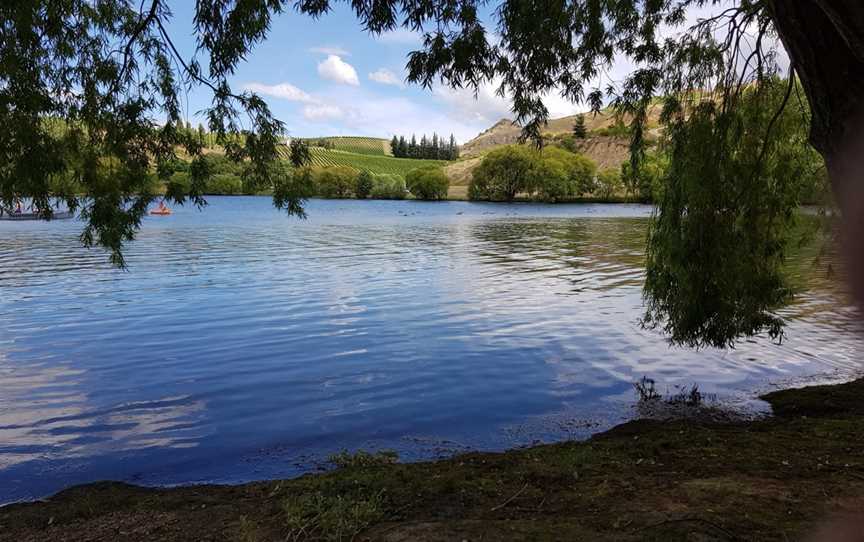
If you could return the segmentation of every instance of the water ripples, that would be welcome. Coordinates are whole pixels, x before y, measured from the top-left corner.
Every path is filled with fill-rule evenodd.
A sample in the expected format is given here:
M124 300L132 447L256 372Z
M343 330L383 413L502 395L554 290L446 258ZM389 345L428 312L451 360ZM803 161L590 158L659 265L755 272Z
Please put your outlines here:
M636 206L551 206L397 202L310 202L310 221L287 219L262 198L214 198L205 213L180 208L171 218L149 219L127 252L128 272L111 268L104 253L79 247L76 222L0 224L0 502L43 495L70 484L108 478L155 484L213 481L231 482L297 474L339 447L391 447L410 459L468 447L491 449L583 435L628 416L632 382L647 373L666 385L697 382L707 391L749 398L751 389L810 374L859 369L856 315L825 277L826 261L813 268L814 255L805 251L793 258L795 279L804 293L785 312L791 323L781 346L759 337L731 351L671 349L660 335L639 328L647 208Z

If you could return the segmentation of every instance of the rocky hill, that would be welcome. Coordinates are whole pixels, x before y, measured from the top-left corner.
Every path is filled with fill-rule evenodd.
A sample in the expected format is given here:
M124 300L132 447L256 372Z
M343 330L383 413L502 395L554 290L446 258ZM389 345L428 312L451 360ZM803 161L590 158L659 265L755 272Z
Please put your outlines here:
M600 169L617 168L629 158L629 137L621 135L608 135L608 130L616 125L616 117L611 110L607 109L595 114L584 113L585 124L588 134L587 138L576 142L578 151L594 160ZM518 143L521 132L521 128L508 119L502 119L462 146L462 155L465 159L445 167L453 185L461 185L470 182L471 172L480 162L484 153L500 146ZM551 137L572 133L577 114L556 119L550 119L542 131L543 136ZM650 132L655 136L659 134L659 108L654 107L649 113L649 122ZM629 120L624 118L625 124Z

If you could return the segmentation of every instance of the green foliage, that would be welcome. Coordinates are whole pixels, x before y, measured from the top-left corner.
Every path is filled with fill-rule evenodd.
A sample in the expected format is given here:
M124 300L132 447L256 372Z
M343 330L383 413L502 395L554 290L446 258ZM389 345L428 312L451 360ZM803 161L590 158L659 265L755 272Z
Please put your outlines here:
M548 139L547 144L549 146L556 146L573 153L579 152L578 151L576 139L572 134L558 134Z
M134 237L156 193L153 174L166 186L166 197L181 205L188 200L199 206L206 204L202 197L211 173L202 160L202 130L194 130L180 110L183 85L203 85L213 90L211 107L204 111L209 129L231 160L245 164L243 184L270 189L277 180L272 175L284 126L272 116L265 102L251 93L235 94L228 83L240 60L266 35L274 5L199 2L196 11L197 57L210 60L204 69L195 59L180 56L166 29L170 11L163 1L155 0L140 4L119 0L68 0L0 3L0 124L0 205L9 207L20 198L31 198L47 219L54 204L61 202L80 213L85 225L80 238L84 246L102 246L110 251L113 264L124 266L122 246ZM176 172L170 165L181 148L193 161L182 183L172 178ZM284 194L284 200L273 202L296 213L300 206L293 194Z
M386 174L373 176L373 187L370 194L373 199L404 199L406 196L406 185L404 179L398 175Z
M242 163L238 163L229 159L224 156L211 154L206 156L205 158L213 174L227 174L239 176L242 176L244 168ZM184 162L184 166L188 171L188 166Z
M510 145L493 150L486 155L481 163L473 172L468 192L469 199L474 200L503 201L513 201L518 194L533 191L535 179L535 170L537 162L537 152L524 146Z
M311 162L311 155L308 146L304 141L295 138L291 140L289 147L289 160L293 167L300 167Z
M447 198L449 187L449 179L440 167L428 166L413 170L406 175L406 184L408 189L416 199L427 200L443 200Z
M541 153L524 146L509 146L494 150L488 154L480 165L475 169L468 193L470 200L512 201L518 194L530 195L535 194L538 199L548 202L566 201L593 192L595 188L596 165L590 159L555 146L546 146Z
M362 468L380 466L392 464L398 462L398 456L397 452L390 450L382 450L372 453L360 450L352 454L346 450L343 450L331 456L327 459L338 468Z
M535 178L533 186L541 200L549 202L564 201L593 192L596 167L593 161L586 157L572 153L558 147L545 147L539 159L535 171Z
M437 133L433 133L432 139L428 138L425 134L421 136L419 144L413 135L410 142L406 142L404 136L399 138L394 136L391 142L391 150L394 157L405 158L435 160L454 160L459 157L460 151L454 136L451 134L449 142L445 142L443 138L439 140Z
M287 170L282 174L277 176L278 181L274 184L273 195L274 200L281 201L286 200L286 194L290 194L293 199L297 202L298 206L294 211L300 217L306 216L301 205L309 198L314 197L317 193L317 188L313 168L309 166L304 166L300 168L289 168L286 163L281 166Z
M304 199L308 199L315 196L318 192L314 170L311 166L304 166L304 167L294 169L290 177L290 182L294 185L290 188Z
M355 196L359 199L366 199L370 195L374 185L372 175L367 171L361 171L357 176L355 188Z
M568 178L573 188L576 195L580 196L594 192L596 188L595 179L597 167L593 160L583 155L571 153L568 156L561 153L555 153L561 158L557 158L565 165L568 174ZM553 152L553 148L543 152L548 156Z
M323 492L307 493L289 497L283 503L283 509L288 536L287 540L314 540L338 542L352 540L363 530L382 519L386 510L386 504L383 490L375 492L363 492L358 488L351 491L335 495Z
M632 135L631 128L624 123L622 119L619 118L612 124L606 127L596 129L591 131L592 136L623 138L629 139Z
M804 188L821 159L806 147L807 127L801 123L801 112L791 107L782 108L792 91L792 86L776 78L746 90L734 107L724 109L720 105L707 101L685 116L680 110L670 117L669 130L670 163L664 190L649 235L645 289L647 309L644 321L648 326L663 326L673 342L693 346L730 346L741 336L750 336L766 329L772 338L780 338L784 322L775 312L788 301L791 293L781 269L791 225ZM767 138L769 127L774 133Z
M351 196L357 183L358 172L346 166L332 166L314 170L314 177L318 195L325 198L347 198Z
M189 190L192 183L192 181L188 171L178 171L171 174L171 175L166 182L166 192L185 192Z
M235 195L243 193L243 184L239 176L228 174L217 174L210 177L207 182L204 191L205 194L220 195Z
M576 115L573 128L573 137L577 139L585 139L587 136L587 132L585 122L585 118L583 114Z
M596 195L603 199L608 200L617 194L622 188L621 175L619 169L607 169L600 171L597 177L597 184Z
M669 165L669 157L662 152L648 152L638 164L638 168L634 174L632 162L625 162L621 167L621 179L628 196L633 199L646 203L660 201Z
M536 192L538 198L543 201L548 202L554 202L565 201L573 196L573 184L569 178L566 166L563 162L551 159L538 159L533 166L532 173L533 178L532 185L532 191Z

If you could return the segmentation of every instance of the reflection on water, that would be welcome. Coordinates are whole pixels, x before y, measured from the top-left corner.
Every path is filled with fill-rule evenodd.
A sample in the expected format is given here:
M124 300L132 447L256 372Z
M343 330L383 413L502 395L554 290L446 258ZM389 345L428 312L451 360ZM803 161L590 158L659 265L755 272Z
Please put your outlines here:
M410 460L471 447L494 449L588 434L628 417L632 382L647 373L665 385L696 382L706 391L740 400L773 383L813 374L857 371L860 346L853 314L827 275L828 260L816 261L813 246L798 251L788 270L804 293L784 313L791 321L781 346L760 337L730 351L671 349L658 334L640 328L643 251L648 208L636 206L553 206L396 202L311 202L308 222L283 217L263 198L214 198L205 214L186 208L167 218L150 218L128 254L129 272L110 268L103 253L78 247L76 223L0 223L0 502L43 495L70 484L107 478L154 484L205 481L232 482L297 474L339 447L390 447Z

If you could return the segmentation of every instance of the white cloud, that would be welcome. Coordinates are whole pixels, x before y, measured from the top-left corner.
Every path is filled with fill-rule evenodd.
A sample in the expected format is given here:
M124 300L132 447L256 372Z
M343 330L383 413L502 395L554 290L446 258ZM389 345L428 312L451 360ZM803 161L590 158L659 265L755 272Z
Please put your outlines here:
M371 80L381 84L397 86L403 89L404 85L403 83L398 76L391 71L385 68L381 68L368 74L368 78Z
M466 141L489 126L485 123L457 118L435 101L421 100L403 95L395 96L383 96L372 90L371 86L357 87L341 85L332 85L315 95L316 103L306 105L295 112L292 119L287 114L282 117L291 128L294 135L306 137L329 135L357 135L388 138L393 135L430 134L437 132L440 136L449 137L449 133L454 133L458 141Z
M454 118L463 119L474 122L490 124L495 122L502 118L512 117L510 100L497 94L495 85L487 83L478 88L476 97L473 89L467 88L454 89L444 85L436 85L433 89L433 94L447 107Z
M397 28L391 31L385 32L373 37L378 41L389 44L416 45L421 43L421 35L404 28Z
M511 99L509 92L502 96L497 92L500 84L500 79L489 83L482 84L475 95L474 90L469 88L454 89L444 85L436 85L433 89L433 93L448 109L453 118L481 123L485 123L487 127L503 118L514 118ZM560 89L542 95L542 99L549 112L549 118L553 119L572 115L589 110L587 104L577 104L561 96Z
M340 84L359 86L359 79L356 71L353 66L343 61L338 55L330 54L327 59L318 64L318 74L322 77Z
M549 118L553 119L586 112L591 108L586 104L577 104L561 96L559 89L554 91L546 94L542 98L544 104L549 112Z
M309 52L314 53L331 55L342 56L350 56L350 52L341 47L337 46L319 46L317 47L312 47L308 49Z
M293 101L308 103L313 103L315 100L307 93L295 86L288 83L282 83L274 85L270 85L254 82L244 84L243 89L263 95Z
M337 106L325 104L320 104L316 105L308 105L303 108L303 115L307 120L314 121L334 120L342 118L344 114L342 110Z

